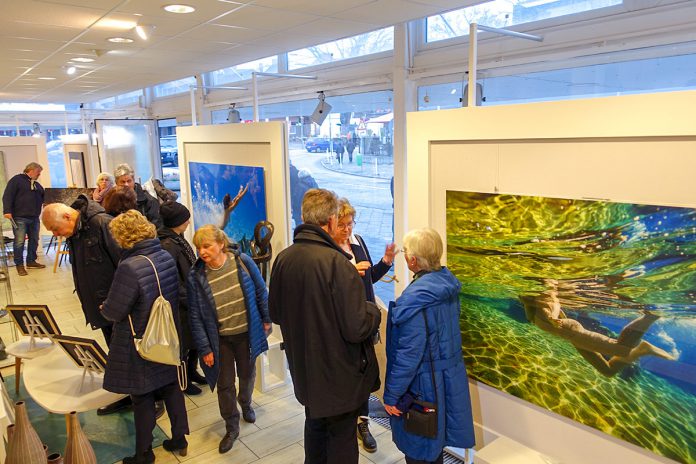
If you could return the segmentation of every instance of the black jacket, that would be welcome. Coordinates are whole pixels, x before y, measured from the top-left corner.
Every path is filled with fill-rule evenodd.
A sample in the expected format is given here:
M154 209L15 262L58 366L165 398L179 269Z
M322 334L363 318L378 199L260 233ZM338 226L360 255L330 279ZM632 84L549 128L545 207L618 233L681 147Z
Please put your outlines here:
M137 243L130 249L123 251L122 259L118 266L111 289L103 307L103 316L115 323L104 377L103 388L114 393L142 395L177 381L177 367L151 362L142 358L135 349L128 316L131 315L136 336L141 337L147 325L154 300L159 296L156 276L151 264L146 259L136 255L144 255L152 260L157 270L163 296L170 302L175 320L178 320L178 285L175 265L171 256L162 249L158 239L146 239Z
M4 214L10 213L14 217L35 218L39 217L44 199L44 189L36 180L34 183L34 190L31 189L31 178L25 173L21 173L16 175L9 180L6 186L3 196L3 208Z
M381 260L375 265L373 262L368 249L363 239L359 235L355 234L355 236L359 244L351 244L351 249L357 263L363 261L368 261L371 265L369 272L365 272L365 274L362 278L365 290L366 299L374 303L376 302L373 284L380 280L389 270L391 266L388 265Z
M158 200L142 188L141 184L135 183L134 188L136 195L136 209L146 217L148 221L155 225L158 230L163 226L159 211L160 204Z
M80 212L75 231L71 237L67 238L75 288L88 324L94 329L105 327L112 324L101 315L99 307L107 297L121 254L121 250L111 236L108 226L112 219L98 203L88 199L85 195L81 195L71 206Z
M306 407L310 418L328 417L357 410L379 386L379 371L371 336L379 327L381 313L374 304L366 301L363 283L354 266L326 232L318 226L305 224L295 228L294 244L279 254L274 265L270 282L269 310L272 321L280 325L297 399Z
M189 260L184 249L185 243L185 238L176 234L171 228L163 227L158 230L158 235L162 248L170 254L176 264L179 288L179 310L182 332L181 343L184 352L192 348L192 341L189 323L186 281L192 266L195 261L195 255L193 255L194 261ZM191 250L192 255L194 250Z

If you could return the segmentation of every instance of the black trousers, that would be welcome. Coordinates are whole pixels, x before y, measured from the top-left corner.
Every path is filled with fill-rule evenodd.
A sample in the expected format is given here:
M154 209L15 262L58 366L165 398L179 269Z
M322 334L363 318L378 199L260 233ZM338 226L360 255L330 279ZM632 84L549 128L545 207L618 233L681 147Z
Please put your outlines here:
M358 463L359 456L357 444L357 434L356 423L358 415L358 410L335 416L316 419L309 418L309 413L306 408L306 414L304 434L305 442L305 464L354 464Z
M164 400L171 425L172 438L176 440L182 438L189 433L187 414L183 395L177 381L142 395L132 395L134 419L136 435L136 454L140 455L146 452L151 448L153 439L152 432L156 424L155 409L155 400Z
M407 456L405 456L405 460L407 464L443 464L443 453L441 453L435 461L415 460L417 459L410 458Z
M243 409L251 406L252 396L255 379L255 365L250 362L249 336L247 332L242 334L227 336L220 336L220 370L217 385L217 389L220 413L226 424L226 431L233 434L239 431L240 412L237 406L237 394L235 382L235 377L239 376L239 387L238 400Z

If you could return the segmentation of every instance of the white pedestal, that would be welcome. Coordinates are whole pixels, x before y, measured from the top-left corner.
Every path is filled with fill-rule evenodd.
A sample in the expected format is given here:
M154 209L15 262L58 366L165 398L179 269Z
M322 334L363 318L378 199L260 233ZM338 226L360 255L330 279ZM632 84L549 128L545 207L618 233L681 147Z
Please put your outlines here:
M499 437L475 453L474 460L474 464L561 464L560 462L552 459L515 441L503 437Z
M264 393L275 388L281 387L287 383L287 361L284 353L280 348L282 340L271 334L268 339L269 350L257 358L256 363L256 379L255 386L260 392Z

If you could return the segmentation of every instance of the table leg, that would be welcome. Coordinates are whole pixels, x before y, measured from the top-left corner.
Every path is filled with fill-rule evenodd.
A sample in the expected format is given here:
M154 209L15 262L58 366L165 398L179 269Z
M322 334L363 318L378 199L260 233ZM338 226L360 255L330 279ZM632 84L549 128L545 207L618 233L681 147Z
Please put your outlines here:
M21 362L21 358L15 356L15 393L18 394L20 384Z
M66 414L65 413L66 429L66 433L67 441L65 442L69 442L70 426L70 413Z

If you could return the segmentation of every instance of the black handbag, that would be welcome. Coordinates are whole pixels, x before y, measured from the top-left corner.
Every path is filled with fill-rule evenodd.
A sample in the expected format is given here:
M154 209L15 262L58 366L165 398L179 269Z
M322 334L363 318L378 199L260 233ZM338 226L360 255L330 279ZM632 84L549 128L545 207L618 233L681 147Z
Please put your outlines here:
M434 367L432 355L429 344L429 330L425 309L422 313L425 322L426 334L426 346L428 349L430 364L431 377L435 394L435 403L419 400L414 398L411 403L409 408L404 417L405 430L409 433L432 439L437 437L438 429L438 413L437 400L438 396L434 372Z

